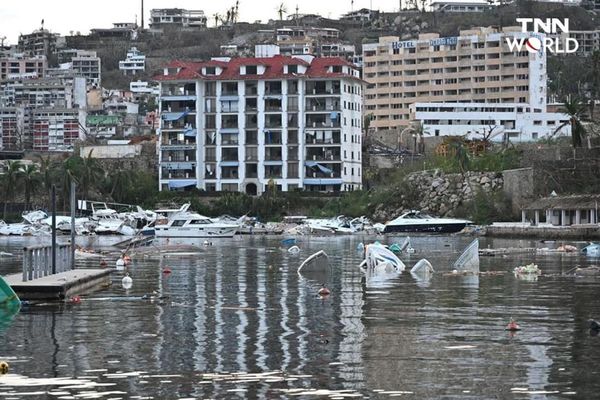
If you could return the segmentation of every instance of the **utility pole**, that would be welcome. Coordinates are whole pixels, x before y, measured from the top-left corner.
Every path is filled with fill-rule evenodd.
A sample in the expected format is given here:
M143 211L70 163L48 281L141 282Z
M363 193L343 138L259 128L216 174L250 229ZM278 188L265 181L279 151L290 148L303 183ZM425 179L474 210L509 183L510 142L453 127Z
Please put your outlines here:
M51 223L51 234L52 232L51 241L51 258L52 274L56 274L56 214L56 189L55 185L52 185L51 198L51 210L52 214Z
M144 27L144 0L141 0L141 17L140 15L141 23L141 28L143 31Z
M71 219L71 269L75 269L75 252L76 246L75 242L76 238L75 214L76 204L76 185L74 180L71 180L70 191L70 197Z

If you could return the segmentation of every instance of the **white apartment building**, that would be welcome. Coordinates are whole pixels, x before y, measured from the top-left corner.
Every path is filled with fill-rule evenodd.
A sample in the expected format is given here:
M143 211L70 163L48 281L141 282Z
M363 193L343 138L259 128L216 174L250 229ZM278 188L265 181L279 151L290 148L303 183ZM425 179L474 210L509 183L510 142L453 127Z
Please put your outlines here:
M514 142L533 141L545 137L565 135L570 135L571 128L568 115L559 113L548 113L532 107L526 103L517 104L507 103L415 103L410 106L412 119L421 122L426 136L465 136L469 139L487 139L498 142L509 141Z
M151 85L148 81L143 81L137 80L139 81L134 81L130 82L130 91L135 94L140 95L146 95L159 96L160 90L158 86Z
M119 62L119 69L126 75L134 75L141 72L145 72L145 64L146 56L142 53L135 47L132 47L127 53L126 59Z
M203 10L190 10L175 8L169 8L165 9L151 9L150 25L150 29L156 30L160 30L166 27L193 28L206 28L207 24L207 18Z
M470 12L483 12L488 11L496 7L487 1L483 0L458 1L454 0L438 0L430 3L430 7L432 11L441 12L451 12L449 13L457 12L461 13Z
M349 63L339 58L289 57L277 55L263 58L225 58L199 63L173 61L165 68L163 75L156 77L161 86L159 144L159 190L185 189L194 187L208 191L239 191L254 195L263 193L272 180L279 190L340 191L359 189L361 185L361 140L362 82L356 69Z

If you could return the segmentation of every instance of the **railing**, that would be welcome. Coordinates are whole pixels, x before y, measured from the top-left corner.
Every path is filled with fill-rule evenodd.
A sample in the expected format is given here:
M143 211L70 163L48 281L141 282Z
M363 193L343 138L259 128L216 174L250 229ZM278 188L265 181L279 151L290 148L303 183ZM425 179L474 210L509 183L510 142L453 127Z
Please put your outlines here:
M22 277L24 282L43 277L56 273L64 272L70 270L72 265L71 254L71 245L56 245L56 268L53 272L52 265L52 246L33 246L24 248L23 259Z

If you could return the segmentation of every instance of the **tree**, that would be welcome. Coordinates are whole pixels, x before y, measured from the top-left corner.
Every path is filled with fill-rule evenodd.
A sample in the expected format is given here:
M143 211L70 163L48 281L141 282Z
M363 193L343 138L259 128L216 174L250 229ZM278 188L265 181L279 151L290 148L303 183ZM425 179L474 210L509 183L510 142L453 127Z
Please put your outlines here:
M279 16L280 21L283 20L283 15L286 14L287 14L287 9L284 3L281 3L277 8L277 12Z
M20 167L22 172L21 176L24 188L25 204L26 209L29 210L31 206L31 195L35 193L39 188L39 184L41 176L39 171L37 165L33 164L23 165Z
M58 167L57 163L49 156L44 157L38 154L38 158L40 166L39 173L40 171L40 178L45 194L47 194L50 200L51 194L52 185L56 178L57 177Z
M92 157L93 150L91 150L86 157L76 157L74 162L72 164L73 177L80 187L83 198L87 200L90 189L96 187L104 176L104 172L96 159Z
M569 116L569 120L558 126L554 132L554 134L558 133L561 129L570 124L571 128L571 132L572 144L574 148L581 146L586 133L581 121L583 115L585 111L585 103L584 105L578 97L570 99L566 99L563 103L565 113Z
M8 202L13 202L21 172L22 165L20 161L9 160L6 165L3 177L4 206L3 215L3 219L7 219L7 208Z

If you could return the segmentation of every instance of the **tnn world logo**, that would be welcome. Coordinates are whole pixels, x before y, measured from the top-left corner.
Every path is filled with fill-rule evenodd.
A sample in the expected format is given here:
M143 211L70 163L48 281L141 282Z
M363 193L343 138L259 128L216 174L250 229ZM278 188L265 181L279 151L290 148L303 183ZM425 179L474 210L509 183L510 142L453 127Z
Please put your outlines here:
M522 51L524 48L531 53L540 53L547 51L556 54L563 54L574 53L579 49L579 44L576 39L567 37L563 39L560 34L569 32L569 20L552 18L543 19L535 18L517 18L516 21L521 24L521 31L529 34L529 37L523 38L509 37L505 38L508 46L511 51ZM540 33L553 36L553 37L542 36Z

